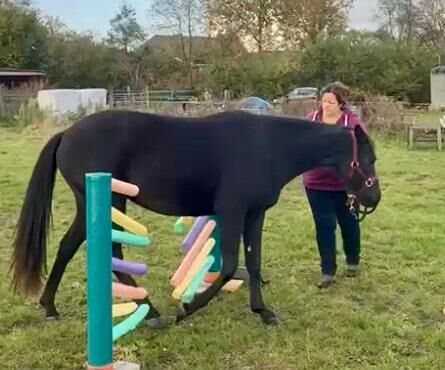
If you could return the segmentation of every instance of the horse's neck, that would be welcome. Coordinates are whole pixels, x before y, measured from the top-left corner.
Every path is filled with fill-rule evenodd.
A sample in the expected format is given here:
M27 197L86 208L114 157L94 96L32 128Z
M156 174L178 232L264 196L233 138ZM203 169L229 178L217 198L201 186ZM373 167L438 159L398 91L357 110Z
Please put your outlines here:
M282 164L279 182L283 185L305 172L320 166L330 166L341 165L352 153L352 143L347 132L336 127L324 125L320 127L318 123L313 123L314 126L302 125L289 126L280 132L280 139L275 141L277 146L276 150L280 158L279 160Z

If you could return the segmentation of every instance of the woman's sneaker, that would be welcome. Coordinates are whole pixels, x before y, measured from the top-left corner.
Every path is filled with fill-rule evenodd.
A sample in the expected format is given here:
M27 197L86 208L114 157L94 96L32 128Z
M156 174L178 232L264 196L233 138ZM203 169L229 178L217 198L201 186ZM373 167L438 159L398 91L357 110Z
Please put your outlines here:
M345 275L348 277L356 277L359 273L359 265L351 265L347 264L346 267L345 271Z
M332 285L335 281L335 280L334 276L330 275L325 275L323 274L321 278L321 279L317 285L319 289L327 288Z

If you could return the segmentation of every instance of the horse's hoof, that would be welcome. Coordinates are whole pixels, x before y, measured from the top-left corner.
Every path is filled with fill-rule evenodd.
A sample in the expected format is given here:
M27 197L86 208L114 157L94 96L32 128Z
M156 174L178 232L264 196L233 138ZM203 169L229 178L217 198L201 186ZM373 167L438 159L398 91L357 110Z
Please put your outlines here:
M60 315L58 314L56 315L46 315L45 317L45 321L56 321L60 319Z
M146 320L146 324L152 329L161 329L165 327L166 325L165 321L161 316L157 316L159 317L156 317L149 319Z
M186 308L184 304L180 304L177 309L176 322L177 323L178 323L186 318L188 315L186 311Z
M262 320L265 325L274 326L278 325L279 324L279 320L278 320L277 316L273 315L274 316L264 316L263 315Z
M253 311L255 312L259 314L260 314L262 320L265 325L278 325L278 319L274 312L270 311L272 310L265 309L263 309L259 311Z
M278 317L271 311L266 311L261 314L261 319L262 319L264 324L273 326L274 325L278 325Z

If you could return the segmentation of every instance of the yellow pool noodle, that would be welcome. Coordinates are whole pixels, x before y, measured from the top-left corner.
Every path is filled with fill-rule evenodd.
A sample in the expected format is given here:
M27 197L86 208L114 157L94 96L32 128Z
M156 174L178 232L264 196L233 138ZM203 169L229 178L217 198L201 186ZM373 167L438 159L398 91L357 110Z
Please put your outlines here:
M125 229L130 232L141 235L148 235L148 231L146 227L139 223L120 211L113 207L111 213L112 217L112 221Z
M175 289L172 294L172 297L177 300L179 300L189 284L192 280L193 276L198 272L201 266L204 262L208 254L209 254L215 243L215 239L211 238L207 240L204 246L199 253L186 273L186 274L182 280Z
M126 316L130 314L135 311L138 307L138 305L134 302L130 302L126 303L114 304L112 306L112 316L113 318L117 317Z
M192 226L193 222L193 217L189 216L183 216L181 217L181 221L184 225L188 226Z

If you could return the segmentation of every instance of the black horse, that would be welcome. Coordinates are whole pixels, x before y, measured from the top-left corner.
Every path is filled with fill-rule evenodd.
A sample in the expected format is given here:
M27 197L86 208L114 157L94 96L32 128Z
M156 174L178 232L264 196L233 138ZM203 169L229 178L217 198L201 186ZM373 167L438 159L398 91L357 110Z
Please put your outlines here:
M127 111L106 111L91 115L51 138L40 154L30 180L18 222L11 265L13 288L29 294L39 292L46 255L46 237L51 217L51 206L56 170L59 169L75 196L77 211L74 221L61 240L57 256L40 300L48 318L58 317L58 313L54 304L56 291L67 265L85 239L84 173L99 171L110 172L113 177L139 186L141 192L130 200L142 207L164 215L183 216L216 215L220 221L221 252L223 261L221 276L205 291L195 296L192 302L178 307L177 322L207 304L226 282L232 278L238 265L240 236L243 235L250 290L250 302L252 311L260 315L264 323L272 324L277 322L275 313L267 308L262 298L260 269L261 259L262 228L266 210L275 205L284 186L297 176L310 169L320 166L333 166L346 181L348 192L364 206L376 207L381 196L374 166L376 159L372 142L360 126L353 130L337 126L320 124L289 117L255 115L243 112L226 112L199 118L182 118ZM160 314L147 298L150 309L147 321L156 325L161 322ZM113 194L112 205L124 213L126 209L126 198ZM131 276L116 272L117 278L125 284L137 285ZM122 246L113 242L113 255L122 259Z

